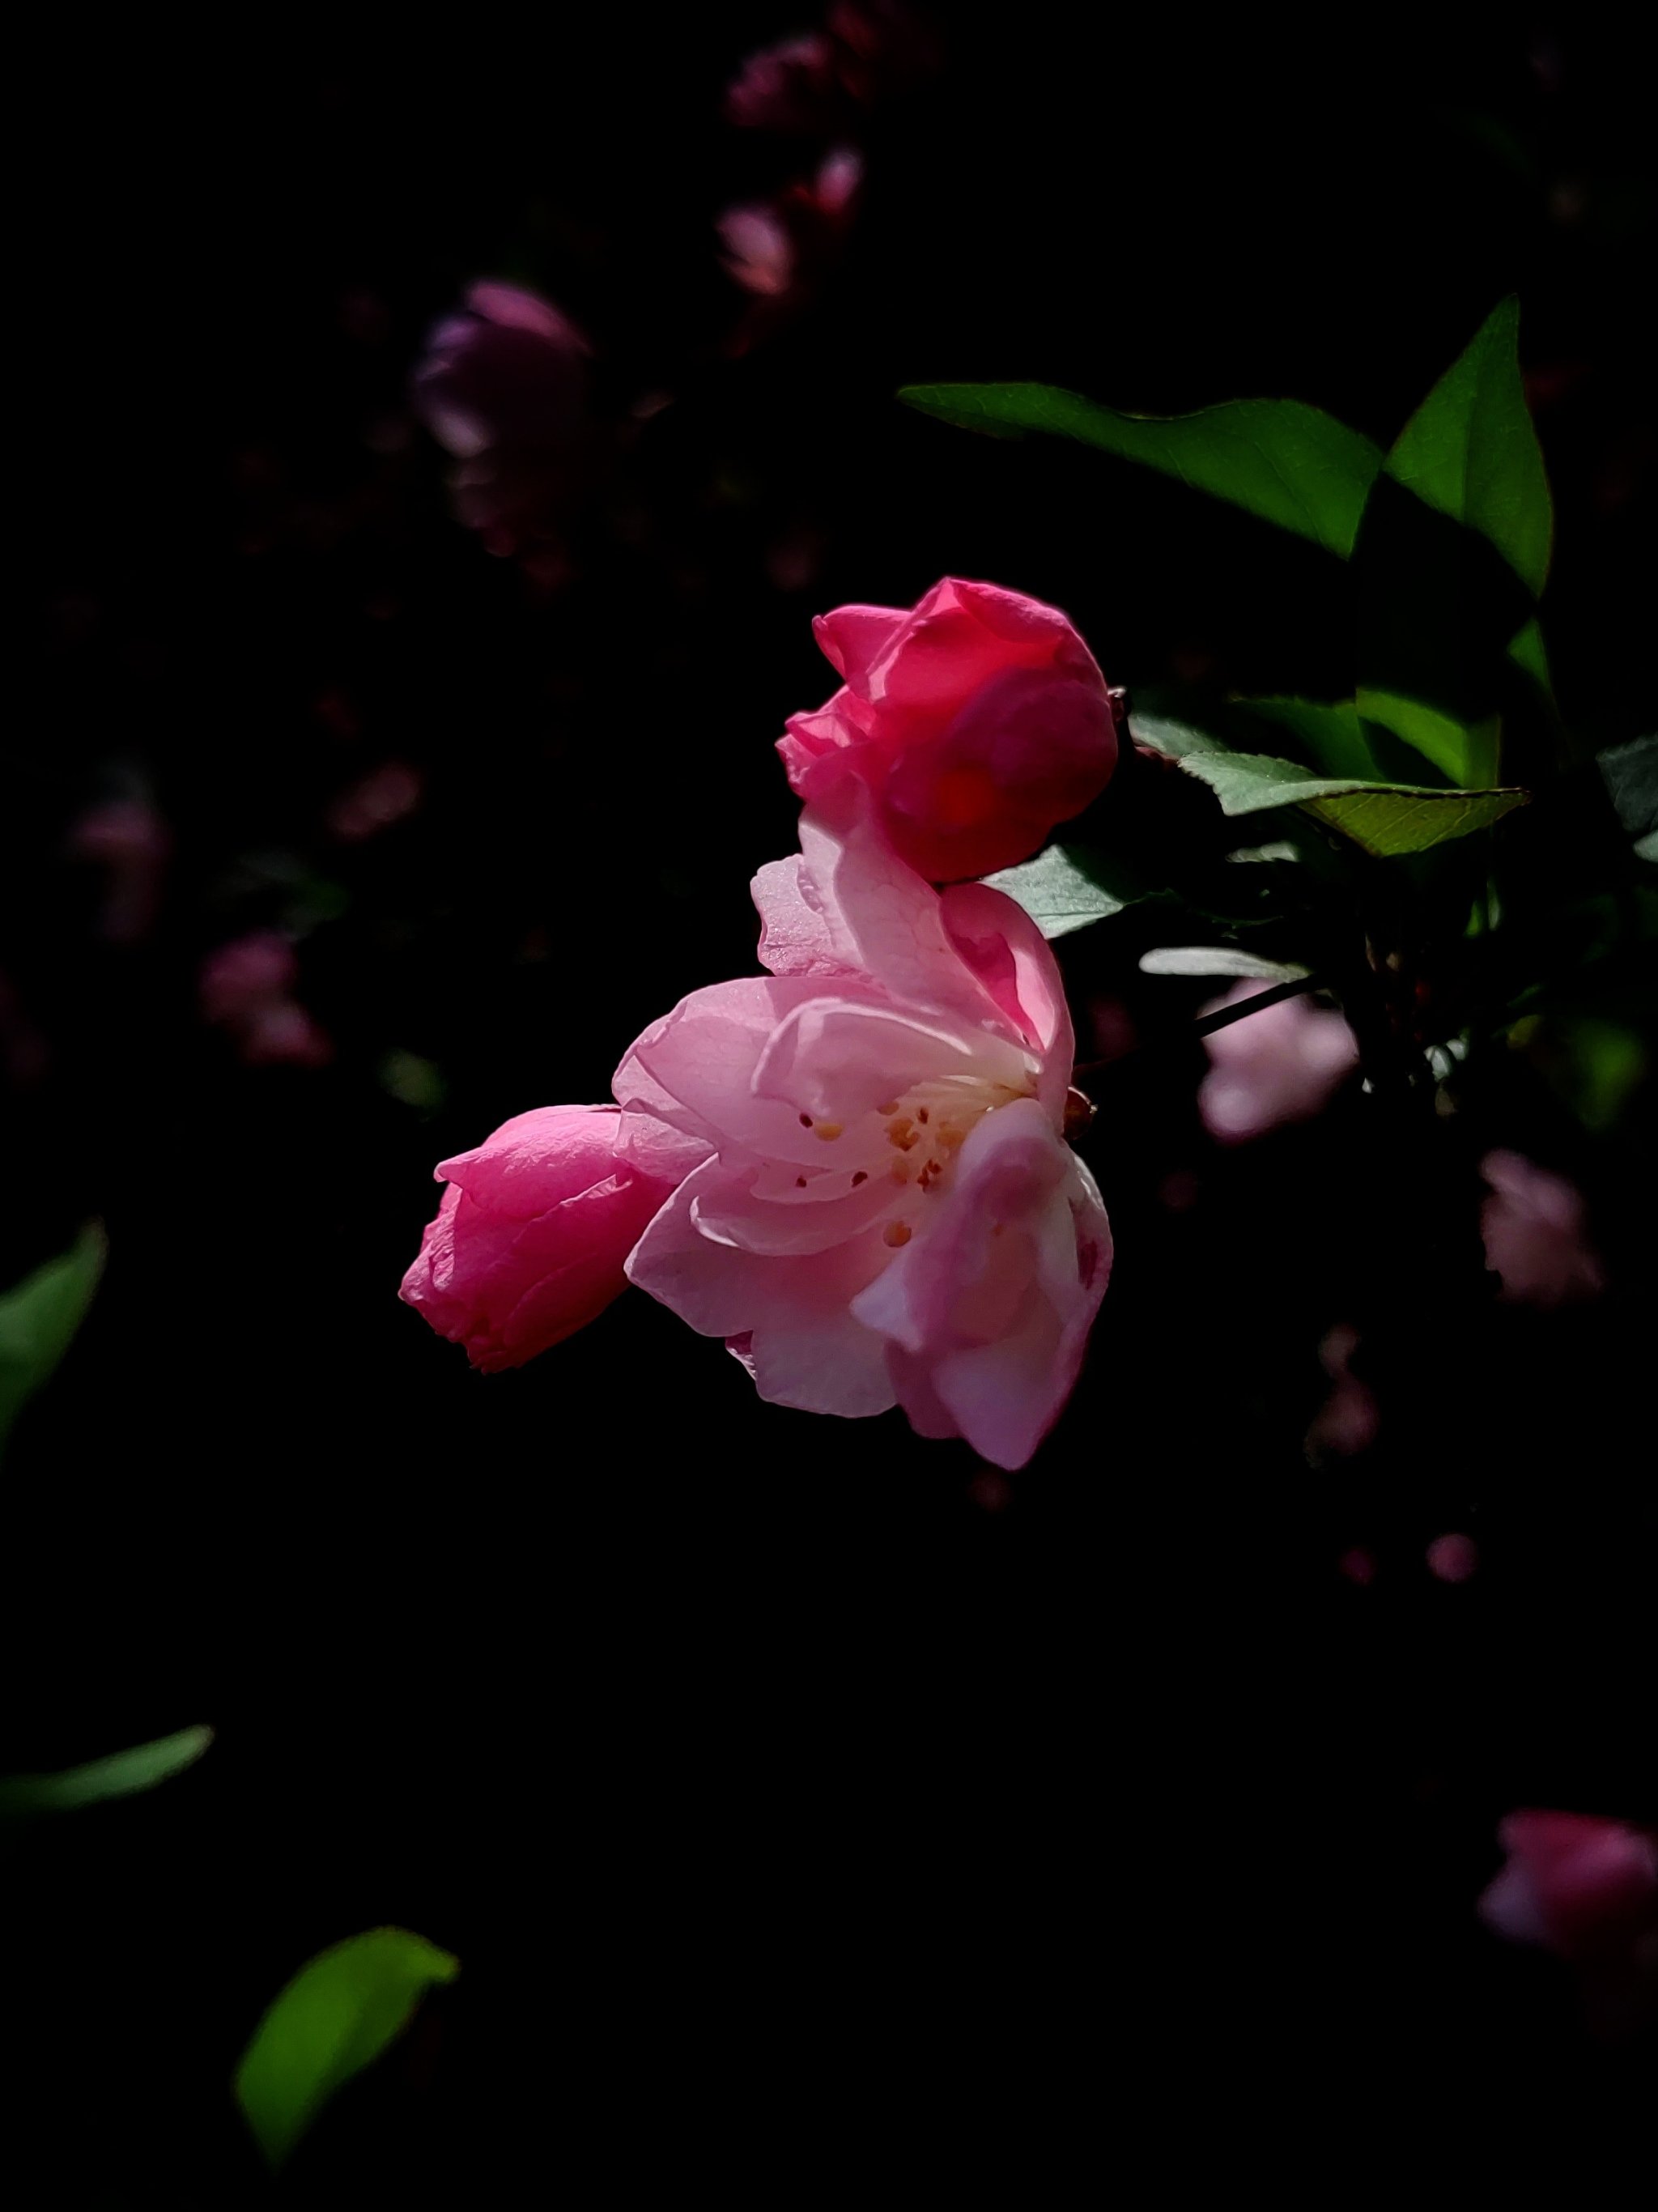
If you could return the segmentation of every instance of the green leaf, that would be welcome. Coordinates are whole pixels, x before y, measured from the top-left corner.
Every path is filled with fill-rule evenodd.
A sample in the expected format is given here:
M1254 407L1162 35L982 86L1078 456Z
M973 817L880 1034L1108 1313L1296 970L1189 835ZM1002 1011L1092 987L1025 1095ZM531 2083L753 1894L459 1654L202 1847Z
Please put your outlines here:
M1082 854L1055 844L1028 861L990 875L985 882L1015 899L1037 922L1046 938L1054 939L1120 912L1142 894L1137 890L1121 896L1106 887Z
M88 1224L70 1251L39 1268L0 1298L0 1446L23 1403L47 1381L65 1352L92 1302L103 1267L107 1246L100 1223Z
M1410 420L1386 459L1386 473L1430 507L1488 538L1534 595L1540 594L1549 570L1553 514L1542 454L1525 398L1517 353L1518 301L1511 296L1497 307L1458 361L1445 373Z
M197 1762L214 1739L211 1728L198 1726L56 1773L16 1776L0 1779L0 1815L9 1817L61 1812L146 1790Z
M1643 737L1600 753L1596 761L1612 805L1625 830L1639 841L1649 839L1658 828L1658 735Z
M1368 439L1308 404L1285 398L1225 402L1187 415L1163 417L1125 414L1057 388L1032 383L910 386L897 394L905 404L957 426L1007 436L1033 430L1073 438L1111 454L1158 470L1346 557L1351 553L1370 487L1382 465L1382 453Z
M1172 758L1215 791L1224 815L1237 816L1294 804L1379 858L1422 850L1490 825L1530 797L1523 789L1448 790L1321 775L1298 764L1272 757L1232 752L1207 733L1188 725L1135 713L1129 726L1135 739Z
M1193 978L1232 977L1276 982L1294 981L1311 973L1303 965L1272 961L1236 946L1158 947L1143 953L1139 963L1141 973Z
M1361 685L1355 703L1364 721L1392 732L1424 757L1454 785L1464 787L1489 785L1497 775L1501 736L1501 718L1493 714L1469 726L1436 708L1387 691Z
M1315 766L1327 774L1372 780L1379 777L1378 763L1364 732L1358 707L1352 702L1330 703L1278 697L1238 700L1233 705L1255 720L1289 732Z
M269 2164L277 2168L285 2162L325 2105L342 2087L372 2063L406 2027L426 1989L453 1980L459 1961L416 1935L395 1928L382 1928L345 1939L308 1961L279 1994L261 2020L238 2068L234 2083L237 2100Z
M1554 694L1545 641L1539 619L1533 615L1509 643L1507 649L1508 659L1533 682L1546 700L1552 703Z

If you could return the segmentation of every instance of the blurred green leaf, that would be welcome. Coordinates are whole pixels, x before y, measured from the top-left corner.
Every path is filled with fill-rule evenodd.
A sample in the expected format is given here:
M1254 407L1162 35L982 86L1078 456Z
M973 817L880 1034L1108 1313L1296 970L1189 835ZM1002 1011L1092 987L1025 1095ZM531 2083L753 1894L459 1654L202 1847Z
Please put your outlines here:
M47 1381L66 1352L92 1302L104 1265L107 1245L100 1223L88 1224L70 1251L43 1265L0 1298L0 1448L23 1403Z
M1554 695L1546 645L1540 621L1534 615L1511 640L1507 650L1509 660L1533 680L1547 701L1552 705Z
M1517 353L1518 301L1511 296L1501 303L1411 418L1387 458L1386 473L1430 507L1488 538L1534 595L1540 594L1548 574L1552 533L1552 502L1541 451L1525 398Z
M1008 436L1034 430L1071 438L1177 478L1194 489L1224 499L1345 557L1351 554L1369 491L1383 459L1371 441L1313 406L1289 398L1230 401L1187 415L1160 418L1121 412L1057 388L1033 383L913 385L899 391L898 398L919 410L960 427Z
M1501 732L1501 717L1489 715L1470 726L1433 706L1383 690L1361 686L1357 695L1356 709L1365 722L1391 732L1430 763L1454 785L1465 788L1491 784L1497 772Z
M1436 789L1322 775L1280 757L1233 752L1209 733L1186 724L1135 713L1130 726L1135 739L1172 758L1215 791L1224 815L1236 816L1295 805L1379 858L1419 851L1488 826L1530 796L1518 788L1473 791Z
M372 2063L406 2027L426 1989L453 1980L459 1961L416 1934L384 1927L346 1939L310 1960L278 1995L260 2021L237 2069L234 2087L238 2101L269 2164L282 2166L325 2105L343 2086Z
M1257 720L1289 732L1317 768L1330 775L1379 780L1379 766L1364 732L1358 708L1353 702L1315 702L1284 696L1235 701L1235 707Z
M197 1762L214 1739L212 1729L197 1725L63 1771L0 1778L0 1816L13 1817L71 1810L112 1798L145 1791Z
M1105 872L1080 850L1055 844L1029 860L986 878L987 884L1014 898L1037 922L1046 938L1056 938L1114 915L1146 894L1140 888L1111 890L1102 878Z
M1643 737L1600 753L1596 761L1613 806L1625 830L1639 841L1649 840L1658 829L1658 735Z

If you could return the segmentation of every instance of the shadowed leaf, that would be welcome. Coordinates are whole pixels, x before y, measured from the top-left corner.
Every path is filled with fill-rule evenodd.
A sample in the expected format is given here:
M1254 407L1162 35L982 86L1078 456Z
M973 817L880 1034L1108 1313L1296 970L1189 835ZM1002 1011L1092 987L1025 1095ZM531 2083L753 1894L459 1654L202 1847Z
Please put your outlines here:
M1321 775L1297 763L1272 757L1232 752L1209 734L1187 725L1137 714L1130 720L1135 739L1173 758L1215 792L1224 814L1234 817L1294 804L1379 858L1419 851L1490 825L1529 797L1520 788L1470 791L1433 789Z
M426 1989L453 1980L459 1961L420 1936L396 1928L382 1928L346 1939L310 1960L280 1993L260 2021L236 2071L235 2096L269 2164L282 2166L324 2106L343 2086L372 2063L406 2027Z
M1386 473L1430 507L1487 538L1534 595L1540 594L1548 573L1552 533L1552 504L1543 459L1525 398L1517 353L1518 301L1512 296L1501 303L1412 417L1386 459Z
M70 1251L43 1265L0 1298L0 1447L23 1403L47 1381L70 1346L92 1301L104 1266L106 1247L101 1224L89 1223Z
M201 1725L56 1773L16 1776L0 1779L0 1815L17 1816L61 1812L147 1790L197 1762L213 1740L213 1729Z
M1219 497L1345 557L1351 553L1370 489L1382 465L1382 453L1369 440L1309 404L1288 398L1230 401L1184 416L1161 417L1126 414L1054 387L1033 383L914 385L900 391L901 401L954 425L1005 436L1033 430L1068 437L1175 477L1192 489Z

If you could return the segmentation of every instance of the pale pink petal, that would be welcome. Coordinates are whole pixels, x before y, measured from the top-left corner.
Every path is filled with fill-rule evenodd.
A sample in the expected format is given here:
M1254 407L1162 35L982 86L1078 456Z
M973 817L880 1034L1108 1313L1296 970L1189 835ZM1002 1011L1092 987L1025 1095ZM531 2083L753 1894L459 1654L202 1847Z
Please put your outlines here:
M914 1085L928 1081L988 1081L1021 1091L1029 1072L1024 1054L981 1033L977 1038L911 1009L825 996L798 1007L783 1018L768 1042L752 1079L756 1097L780 1100L818 1121L832 1118L850 1133L854 1117L872 1115L883 1100L896 1100Z
M910 1244L853 1304L855 1315L889 1339L899 1401L936 1425L941 1410L979 1454L1007 1468L1023 1466L1058 1415L1079 1372L1086 1336L1104 1291L1110 1266L1109 1228L1093 1181L1060 1139L1042 1106L1019 1100L983 1119L963 1146L954 1180L932 1197Z
M897 1401L881 1340L845 1309L799 1326L762 1324L754 1328L746 1361L760 1395L768 1401L808 1412L854 1418L874 1416L890 1409Z
M627 1263L629 1278L702 1334L747 1340L742 1355L763 1395L811 1411L855 1415L878 1412L894 1401L884 1375L880 1341L849 1312L853 1297L892 1256L878 1228L849 1237L826 1251L799 1256L760 1256L713 1240L701 1231L695 1218L703 1198L718 1202L729 1172L715 1159L696 1171L652 1221ZM815 1337L821 1347L814 1352L806 1340Z
M755 1255L801 1255L829 1250L890 1218L904 1199L904 1191L888 1174L841 1170L818 1178L797 1177L785 1169L780 1178L787 1188L768 1194L766 1172L712 1180L692 1198L693 1223L703 1237Z
M787 1159L811 1167L823 1165L823 1144L800 1122L797 1109L753 1096L752 1078L766 1043L784 1016L823 988L811 977L755 977L714 986L691 994L635 1042L614 1079L616 1096L624 1107L638 1104L654 1118L720 1147L735 1146L758 1159Z
M851 972L836 953L830 927L814 884L799 854L764 865L753 879L752 895L762 924L758 955L762 965L778 975L838 975Z
M954 886L942 894L941 912L945 931L955 948L1018 1036L1039 1058L1042 1072L1039 1096L1060 1121L1075 1055L1075 1038L1060 975L1050 946L1027 911L1005 894L981 884Z

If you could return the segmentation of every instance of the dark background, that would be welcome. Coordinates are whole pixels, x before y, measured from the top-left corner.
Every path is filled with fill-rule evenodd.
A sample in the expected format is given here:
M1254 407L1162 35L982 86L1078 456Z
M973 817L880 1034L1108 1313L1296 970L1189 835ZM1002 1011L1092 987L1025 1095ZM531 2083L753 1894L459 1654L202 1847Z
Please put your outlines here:
M390 32L356 50L287 31L113 33L39 49L21 93L43 148L15 277L14 542L35 588L7 770L8 1282L104 1218L108 1275L62 1377L20 1426L0 1493L7 1767L51 1768L206 1719L219 1738L201 1766L153 1795L35 1832L7 1871L10 2002L25 2057L11 2157L44 2142L56 2203L254 2202L264 2189L226 2086L259 2009L306 1956L360 1927L398 1922L459 1954L462 1978L319 2129L282 2186L297 2201L620 2201L693 2184L767 2203L1003 2172L1014 2202L1141 2169L1172 2193L1247 2174L1333 2182L1381 2153L1521 2159L1603 2137L1652 2057L1588 2038L1554 1962L1503 1949L1473 1918L1503 1812L1534 1802L1653 1821L1649 1401L1650 1075L1612 1127L1593 1130L1535 1058L1477 1055L1447 1137L1472 1216L1480 1151L1512 1145L1582 1184L1612 1285L1594 1307L1543 1316L1409 1284L1365 1099L1230 1155L1196 1121L1200 1048L1162 1051L1104 1086L1090 1153L1117 1230L1117 1272L1073 1408L1029 1470L1009 1480L887 1418L853 1428L760 1405L736 1365L641 1298L522 1373L480 1381L394 1295L436 1198L431 1164L535 1103L598 1097L630 1037L689 988L752 966L748 875L792 843L794 805L769 749L786 714L828 694L809 617L847 599L909 605L943 573L992 578L1065 605L1115 683L1203 675L1242 690L1334 694L1351 680L1351 614L1337 562L1155 478L1061 446L970 440L894 404L905 381L1030 376L1153 412L1284 392L1388 441L1499 297L1514 289L1558 522L1546 622L1565 714L1585 750L1638 735L1651 708L1646 74L1616 37L1547 13L1479 35L1426 9L1287 34L1183 17L1084 32L1064 9L939 17L941 59L861 118L867 186L843 256L790 319L754 336L715 250L714 216L801 173L809 155L723 120L721 93L745 52L802 23L762 8ZM448 514L443 455L406 413L405 381L428 328L482 275L533 283L589 334L604 476L568 524L562 584L489 555ZM198 1011L197 975L215 946L258 927L291 930L329 1066L248 1067ZM1132 917L1065 948L1080 1026L1099 1051L1178 1021L1205 990L1135 970L1155 928ZM1323 1334L1363 1312L1387 1347L1382 1440L1359 1461L1308 1466ZM137 793L166 819L173 848L152 927L112 943L106 872L73 848L88 809ZM367 840L330 830L337 797L388 759L418 771L419 807ZM1473 1582L1434 1581L1424 1547L1453 1528L1479 1541ZM1337 1570L1356 1544L1379 1561L1369 1589Z

